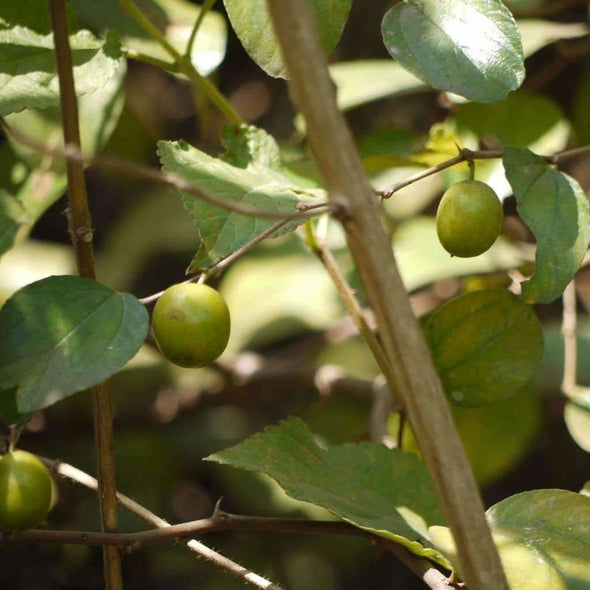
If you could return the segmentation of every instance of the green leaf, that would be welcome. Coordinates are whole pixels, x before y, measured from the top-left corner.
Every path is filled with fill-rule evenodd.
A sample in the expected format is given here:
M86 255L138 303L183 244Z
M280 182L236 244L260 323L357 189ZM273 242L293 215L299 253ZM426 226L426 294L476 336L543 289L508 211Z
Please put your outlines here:
M525 147L541 153L553 153L565 147L571 127L558 105L547 97L526 92L519 91L509 95L505 101L492 105L469 103L458 105L453 117L458 124L459 132L469 131L489 145L512 146Z
M506 148L503 160L507 178L514 192L518 205L518 211L521 217L530 228L537 239L536 272L532 278L522 284L522 295L526 302L548 303L559 297L579 268L590 241L590 207L586 194L575 179L550 167L542 158L525 149L517 148Z
M222 131L222 140L227 152L221 158L232 166L245 169L254 172L258 169L264 173L266 168L271 170L280 171L282 166L281 161L280 149L273 137L261 129L254 126L240 125L242 126L226 125Z
M125 97L123 85L126 72L125 62L121 61L121 65L101 88L92 93L81 96L78 101L78 112L80 127L82 152L88 155L94 155L102 149L110 137L116 126L122 111ZM59 148L63 148L63 136L60 109L56 107L41 110L29 109L6 116L6 120L12 128L26 135L41 144ZM41 167L45 170L50 169L57 173L65 173L66 166L63 158L48 162L48 156L25 146L8 136L13 150L33 168Z
M141 53L153 58L169 62L173 59L159 44L143 30L121 6L118 0L102 0L98 3L94 0L70 0L74 8L79 12L81 19L94 29L100 32L113 29L119 33L126 49ZM179 53L184 54L193 26L200 12L201 8L185 0L134 0L138 7L158 28L164 35L166 39ZM227 40L227 30L225 19L217 12L209 11L204 18L193 46L191 61L201 75L207 75L214 71L224 59Z
M28 239L17 243L14 247L3 255L0 261L0 306L15 292L29 284L53 275L75 274L76 266L71 246L50 242L39 241Z
M23 0L13 1L7 0L0 3L0 28L9 28L15 26L25 27L41 34L48 34L52 32L52 28L50 15L50 11L46 0ZM68 28L70 32L78 30L76 16L68 2L66 5L68 24Z
M266 0L223 0L233 28L250 57L270 76L287 78L287 73L282 60L280 47L274 34L272 22L268 10ZM327 55L331 54L337 45L348 17L352 0L310 0L311 6L315 14L320 40Z
M0 76L0 117L27 108L40 108L55 107L59 105L59 87L56 70L52 35L44 36L22 27L0 30ZM70 36L77 96L89 94L103 87L120 66L121 52L118 36L110 33L105 40L99 40L86 30Z
M79 277L61 276L41 280L25 287L13 295L0 310L0 380L5 388L17 387L17 404L19 412L34 411L48 406L72 394L102 382L120 369L138 350L145 339L148 327L148 315L143 305L130 295L117 293L95 281Z
M590 405L587 406L570 401L566 403L564 410L564 419L568 430L571 436L574 440L581 448L590 453Z
M422 91L430 91L429 87L423 82L398 64L388 59L381 60L361 60L331 64L328 69L337 89L337 104L343 112L372 101L394 96L401 96Z
M387 12L382 23L382 35L387 50L401 65L433 87L458 94L472 100L483 102L499 102L522 83L525 74L521 41L516 24L509 10L498 0L409 0L396 5Z
M158 153L164 172L179 174L205 193L234 203L247 205L265 211L288 214L296 212L299 204L315 202L317 197L326 197L323 190L298 188L286 176L276 169L278 149L273 139L265 133L252 127L243 126L234 134L230 144L232 151L228 151L224 157L225 161L211 157L184 142L158 142ZM201 245L188 270L194 272L208 268L234 252L274 224L277 220L241 215L189 195L183 194L183 203L193 219ZM300 225L305 220L297 219L287 224L272 236L280 235ZM232 165L228 161L238 164L243 167Z
M585 23L565 23L554 21L538 19L518 19L518 26L522 38L523 52L526 58L545 46L561 39L568 39L586 35L590 32L590 28Z
M12 247L19 229L28 222L29 217L26 211L20 203L12 195L0 188L0 255Z
M504 289L489 289L465 294L448 301L427 317L423 323L424 333L433 355L433 359L447 395L454 404L465 406L478 406L514 395L532 376L541 358L543 350L543 339L541 326L532 308L524 303L515 295Z
M312 255L297 253L291 254L279 253L274 255L272 251L256 257L245 257L235 262L224 275L219 291L226 300L232 314L232 329L227 352L235 353L246 348L266 347L270 345L311 330L326 330L342 316L342 307L333 283L326 272Z
M482 487L492 484L518 465L535 440L542 422L542 399L531 385L527 385L512 397L494 402L477 408L452 405L451 410L454 421L477 482ZM411 428L406 425L403 434L403 449L419 454L419 447ZM399 429L399 414L391 414L388 424L388 434L397 441Z
M17 404L17 389L13 388L12 390L0 391L0 420L9 425L25 424L29 422L33 416L33 412L22 413L18 411Z
M590 552L590 497L565 490L543 489L516 494L491 507L486 514L511 590L584 590L590 587L590 569L588 559ZM443 551L460 571L456 550L450 531L445 527L432 527L429 532L438 548Z
M446 566L446 561L431 549L427 534L427 527L444 520L439 502L425 467L414 454L390 449L380 445L365 444L334 446L324 450L317 446L310 431L300 419L292 418L277 426L270 428L229 449L210 455L207 460L267 474L278 482L288 495L296 499L324 507L353 525L404 545L414 553L426 556Z
M396 63L388 59L376 59L374 60L358 60L347 62L341 62L329 65L329 71L337 90L336 96L338 108L344 112L366 103L389 97L402 96L431 90L426 84ZM299 113L295 118L295 126L298 132L305 134L305 123L303 118Z

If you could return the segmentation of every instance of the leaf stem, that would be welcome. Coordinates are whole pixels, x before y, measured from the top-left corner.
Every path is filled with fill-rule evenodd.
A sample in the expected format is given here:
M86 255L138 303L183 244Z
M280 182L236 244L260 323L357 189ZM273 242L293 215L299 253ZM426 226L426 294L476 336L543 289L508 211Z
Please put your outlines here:
M143 13L132 0L120 0L121 3L135 21L156 41L165 49L174 60L179 72L182 73L201 89L209 99L225 116L230 122L236 125L240 125L245 123L244 119L238 113L210 80L199 74L193 65L190 56L183 56L171 45L160 31Z
M184 57L190 60L196 36L203 22L206 15L211 9L216 2L216 0L205 0L205 2L201 5L199 13L192 30L185 50Z
M113 432L110 390L108 383L103 383L93 388L95 436L98 463L99 503L103 531L114 532L118 527L115 474L115 463L113 447ZM77 102L75 92L72 60L68 34L65 0L49 0L58 72L64 145L80 150L80 135ZM83 167L80 162L67 161L68 190L68 217L70 234L75 253L79 276L95 279L93 234L86 190ZM108 590L122 590L123 584L120 556L116 547L104 547L103 552L105 579L105 585Z

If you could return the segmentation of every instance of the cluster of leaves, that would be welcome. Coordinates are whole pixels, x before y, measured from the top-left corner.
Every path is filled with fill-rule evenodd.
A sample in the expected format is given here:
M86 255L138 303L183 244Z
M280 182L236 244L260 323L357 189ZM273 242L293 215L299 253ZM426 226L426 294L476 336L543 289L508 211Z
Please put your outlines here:
M543 332L531 304L554 302L579 270L590 240L590 205L578 181L549 165L539 154L564 149L572 126L549 98L516 90L525 78L524 58L557 39L587 34L587 26L516 20L500 0L413 0L395 4L382 18L383 43L394 59L332 64L340 108L344 111L380 98L442 90L456 103L448 120L432 129L426 142L404 130L380 130L358 143L363 163L373 182L380 185L454 156L458 145L475 148L482 137L503 148L503 160L478 166L478 174L504 196L515 195L519 214L537 239L534 276L522 284L522 298L500 288L469 292L447 302L423 319L423 330L449 400L462 411L519 396L536 372L543 353ZM0 409L6 423L26 422L32 413L105 380L122 369L144 343L150 321L143 305L133 297L91 280L58 275L32 282L11 296L0 311ZM458 564L439 503L424 467L415 454L367 444L320 448L303 422L293 418L208 459L272 476L291 497L320 506L354 525L394 541L447 567ZM295 167L275 139L260 128L234 125L223 130L224 154L217 158L182 141L160 141L157 149L163 173L182 177L215 200L287 216L326 197L302 150L305 166ZM590 583L586 557L590 503L586 496L558 490L540 490L507 498L487 512L512 588L549 587L575 588ZM76 89L79 96L83 152L98 154L116 127L124 102L125 55L165 66L170 54L113 0L100 3L72 0L69 14ZM0 6L0 47L5 57L0 77L0 114L11 127L46 145L60 146L59 96L50 24L44 1L25 0ZM61 196L66 185L64 161L37 154L10 137L0 150L7 173L0 180L0 255L24 241L41 215ZM530 262L530 252L503 240L476 260L453 261L435 244L432 218L409 219L418 211L415 204L403 212L404 197L384 207L386 214L400 222L392 239L408 291L443 278L508 270ZM199 246L188 270L195 273L209 270L270 228L277 220L244 215L183 193L182 202L193 223ZM287 76L265 3L255 0L224 0L230 23L249 55L269 76ZM136 3L176 51L183 52L200 9L180 0L147 0ZM198 74L207 76L224 61L227 25L220 14L208 11L189 57ZM336 47L349 14L352 0L311 1L327 55ZM296 304L287 296L290 312L315 328L326 328L338 312L328 313L322 303L317 314L309 297ZM251 318L261 298L270 299L267 287L250 294L252 303L235 303L245 292L232 286L237 264L222 285L231 306ZM582 390L565 409L568 422L587 430L580 438L588 443L588 395ZM418 204L421 208L440 192L442 178L423 192ZM233 353L246 345L260 326L233 340ZM272 236L294 231L304 220L294 218ZM465 175L465 170L450 171L447 183ZM298 256L288 270L297 281ZM304 125L296 119L294 125L304 137ZM79 30L79 20L95 31ZM278 302L278 315L283 314L285 302Z

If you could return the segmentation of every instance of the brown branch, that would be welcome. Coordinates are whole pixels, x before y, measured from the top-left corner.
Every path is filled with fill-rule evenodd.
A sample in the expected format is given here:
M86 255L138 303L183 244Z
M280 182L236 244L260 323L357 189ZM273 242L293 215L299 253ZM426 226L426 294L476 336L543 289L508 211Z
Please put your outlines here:
M254 585L263 590L282 590L279 586L272 583L206 546L195 539L192 539L186 542L186 546L189 550L238 577ZM48 467L55 473L60 476L82 485L97 492L97 479L71 465L57 460L41 458ZM117 492L117 501L122 507L148 524L160 529L168 528L172 525L122 493Z
M117 498L121 506L146 522L160 529L135 533L98 533L90 532L31 530L18 533L0 533L0 542L22 542L29 541L94 545L109 543L134 550L145 544L185 537L197 532L204 533L225 530L239 530L243 531L308 534L323 534L367 537L377 544L392 552L433 590L443 590L450 587L447 578L425 558L417 556L402 546L341 521L309 521L301 519L289 519L235 515L220 510L218 501L212 517L177 525L171 525L133 500L118 492ZM245 580L266 590L282 590L279 586L270 583L193 539L187 542L188 548ZM57 474L93 490L97 490L96 479L73 466L57 460L42 458L45 464Z
M508 590L508 585L485 518L483 505L466 456L454 425L447 402L422 333L414 316L393 256L391 245L383 230L374 193L364 174L352 137L336 104L333 84L329 75L309 4L306 0L269 0L270 12L290 78L289 85L293 100L305 119L311 146L329 191L330 198L346 232L349 245L379 328L382 343L395 376L394 388L401 393L410 422L419 442L422 454L441 498L446 517L454 536L466 581L472 590Z
M431 589L436 590L450 588L447 578L427 560L417 556L401 546L383 539L345 522L339 521L318 521L235 515L219 510L217 506L212 517L156 529L133 533L103 533L82 531L32 530L20 532L0 532L0 542L28 542L70 544L93 546L107 545L118 547L127 551L135 551L144 546L150 544L174 540L182 540L197 533L203 534L220 531L240 531L289 534L359 536L369 538L376 544L395 554L411 571L424 580ZM280 588L267 582L264 588L270 590Z
M200 275L190 278L182 283L187 283L204 280L209 277L219 274L240 257L248 252L267 238L268 238L291 221L299 217L299 213L295 213L279 221L257 236L221 261L205 271ZM161 291L141 299L139 301L145 305L152 303L161 297L165 291ZM308 206L302 206L301 209L307 211L329 206L327 202L323 202Z
M149 524L154 525L158 529L134 533L103 533L76 531L31 530L20 532L0 532L0 542L37 542L92 545L106 545L135 550L147 544L185 538L197 532L202 534L222 530L234 530L257 532L271 532L289 534L313 534L356 536L366 537L376 544L395 554L401 561L433 590L444 590L450 588L447 578L427 560L414 554L397 544L341 521L309 521L301 519L289 519L235 515L220 510L218 502L211 517L177 525L171 525L125 495L118 493L117 498L122 507L136 515ZM265 590L282 590L278 586L249 571L193 539L187 542L188 548L239 577ZM95 478L66 463L50 459L42 459L58 475L68 478L93 490L97 490L97 483Z
M66 144L66 148L60 149L46 146L9 126L4 120L0 119L0 126L6 134L12 135L16 140L40 153L65 160L79 165L83 164L139 178L157 185L168 187L206 201L215 206L247 216L278 220L290 220L300 218L308 218L320 214L313 209L324 205L326 203L303 205L294 213L281 213L257 208L221 199L211 195L199 189L181 176L174 173L163 173L156 169L125 160L101 156L86 156L82 154L79 147L71 144Z
M406 187L425 178L456 165L466 161L472 161L478 159L491 159L502 158L504 154L503 150L470 150L465 148L460 150L460 154L455 157L421 171L405 179L387 187L381 189L377 189L376 192L382 199L390 198L393 194ZM590 145L562 151L552 155L540 156L549 164L557 165L565 161L590 152Z
M118 527L115 466L110 385L106 382L92 388L94 417L95 441L98 462L99 502L102 527L104 531L116 531ZM65 2L64 0L49 0L60 92L62 124L65 146L73 146L75 150L80 150L80 135L77 102L74 83L72 57L70 47ZM70 234L75 253L78 272L81 277L95 278L93 235L83 169L81 162L67 161L68 192L68 217ZM122 590L123 585L120 555L116 548L104 546L103 553L105 584L107 590Z

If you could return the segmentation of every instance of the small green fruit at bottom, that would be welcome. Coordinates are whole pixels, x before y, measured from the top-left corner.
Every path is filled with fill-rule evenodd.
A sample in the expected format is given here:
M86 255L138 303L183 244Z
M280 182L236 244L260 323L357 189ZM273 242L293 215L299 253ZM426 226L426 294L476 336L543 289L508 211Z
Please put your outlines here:
M152 315L152 326L155 339L163 355L172 362L182 367L196 368L208 365L220 356L227 346L230 332L230 315L226 302L220 294L212 288L201 284L185 283L174 285L167 289L157 302Z
M48 470L40 460L29 452L19 450L0 456L0 529L11 530L20 530L35 527L42 523L46 518L51 506L52 494L52 479Z
M502 204L494 191L485 183L473 180L466 180L453 185L446 191L441 200L437 211L436 222L436 227L439 240L442 245L451 255L459 257L474 257L488 250L495 241L502 228L503 214Z

